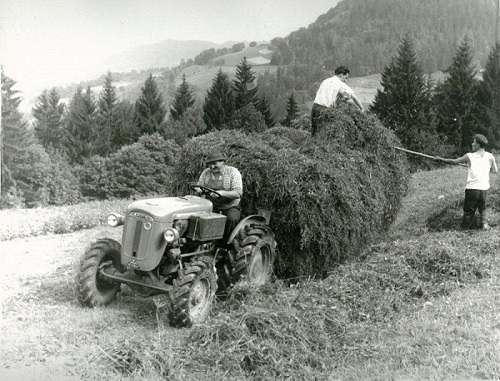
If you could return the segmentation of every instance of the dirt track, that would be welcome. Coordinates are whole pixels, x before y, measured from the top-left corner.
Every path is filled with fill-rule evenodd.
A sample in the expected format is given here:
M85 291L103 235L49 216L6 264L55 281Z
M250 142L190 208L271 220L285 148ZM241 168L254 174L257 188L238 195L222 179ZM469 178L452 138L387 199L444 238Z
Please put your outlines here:
M4 381L17 380L68 380L67 374L57 372L62 371L66 363L65 358L45 356L40 358L35 349L38 338L48 334L43 330L50 327L36 318L37 315L46 316L48 311L53 308L54 316L62 311L60 300L65 298L68 306L75 303L68 291L72 287L69 283L75 269L74 264L80 255L91 242L101 237L120 239L121 230L100 227L63 235L51 235L0 242L0 249L2 264L0 271L1 289L0 293L2 334L0 341L0 353L2 365L0 372L0 380Z

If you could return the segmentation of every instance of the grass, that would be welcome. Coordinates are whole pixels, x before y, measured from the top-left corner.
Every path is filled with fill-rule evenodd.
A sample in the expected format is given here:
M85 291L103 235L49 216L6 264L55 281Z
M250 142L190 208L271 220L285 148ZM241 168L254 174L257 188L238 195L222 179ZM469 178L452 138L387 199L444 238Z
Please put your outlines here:
M157 300L137 298L125 288L116 302L106 308L82 309L75 300L73 278L76 259L86 244L100 236L119 237L119 231L108 228L89 229L54 237L39 237L0 242L0 249L4 257L2 294L4 335L2 339L2 358L5 368L0 378L9 379L206 380L283 380L403 380L500 379L500 314L500 268L498 222L499 199L494 176L491 197L493 230L487 231L463 231L459 229L465 170L459 167L446 168L414 174L402 209L386 238L366 249L361 260L344 264L332 270L327 279L303 279L293 285L283 280L254 290L242 284L235 288L226 300L217 302L209 321L190 329L171 329L166 319L165 307Z
M0 241L50 234L62 234L95 227L106 224L106 220L108 215L113 212L123 213L131 200L115 200L113 201L97 201L73 205L58 207L51 207L31 209L14 209L0 210Z

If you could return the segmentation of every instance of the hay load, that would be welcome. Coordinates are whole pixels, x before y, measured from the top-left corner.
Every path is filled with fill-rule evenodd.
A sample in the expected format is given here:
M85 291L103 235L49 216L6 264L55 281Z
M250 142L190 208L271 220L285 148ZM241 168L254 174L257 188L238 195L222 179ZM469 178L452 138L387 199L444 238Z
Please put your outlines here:
M246 134L242 132L225 130L211 133L192 139L182 149L174 181L179 194L189 193L188 184L197 181L199 175L204 168L204 159L212 147L220 148L228 159L228 164L236 167L242 172L244 187L242 210L244 215L255 213L258 207L266 207L273 210L271 225L278 243L278 257L275 264L278 277L287 278L302 276L325 277L331 269L347 258L358 256L361 250L387 228L394 219L407 188L409 173L405 157L391 147L399 144L393 133L381 126L376 118L351 110L347 105L326 113L324 121L313 136L305 131L276 127L261 133Z

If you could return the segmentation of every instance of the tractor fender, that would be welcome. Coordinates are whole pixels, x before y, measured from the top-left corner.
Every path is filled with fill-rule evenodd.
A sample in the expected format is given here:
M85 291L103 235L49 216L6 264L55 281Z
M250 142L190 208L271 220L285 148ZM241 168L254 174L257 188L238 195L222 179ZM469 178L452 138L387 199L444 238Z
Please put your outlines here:
M252 215L245 218L239 222L232 232L228 239L227 244L230 244L236 236L240 230L244 229L245 227L255 223L259 224L263 224L267 225L267 221L266 218L260 215Z

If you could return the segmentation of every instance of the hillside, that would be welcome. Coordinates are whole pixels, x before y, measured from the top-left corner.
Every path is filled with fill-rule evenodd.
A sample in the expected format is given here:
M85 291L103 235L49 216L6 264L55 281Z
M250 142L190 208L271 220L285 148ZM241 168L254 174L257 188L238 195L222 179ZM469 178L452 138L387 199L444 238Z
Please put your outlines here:
M113 71L113 77L119 86L116 91L120 98L135 102L148 75L153 74L156 78L166 104L170 105L184 73L199 103L202 103L219 67L232 78L237 66L245 56L257 75L259 87L266 97L273 100L271 107L278 119L283 116L287 98L292 91L297 93L302 113L308 113L320 82L339 64L347 65L351 70L350 84L366 106L371 104L380 85L379 80L380 74L396 52L403 34L408 33L413 37L418 58L426 73L433 73L435 78L442 78L442 72L450 65L458 45L465 35L471 38L478 68L484 64L494 39L495 3L490 0L436 0L429 3L410 0L343 0L309 26L293 32L284 38L276 37L269 43L261 43L253 48L245 44L245 49L239 52L218 55L202 65L195 65L196 57L206 50L232 45L232 41L222 45L199 41L166 41L153 45L138 47L116 58L117 66L125 69ZM104 81L102 77L93 81L79 84L85 88L88 84L97 91ZM67 100L75 91L76 85L61 88L62 97ZM184 63L174 67L182 58ZM280 67L279 80L277 73Z
M395 54L401 38L405 34L410 34L415 41L417 53L425 71L431 73L446 69L449 65L459 43L467 35L472 41L477 63L483 66L495 39L495 2L490 0L439 0L422 2L411 0L343 0L335 7L320 17L307 28L301 28L283 39L272 40L278 49L271 63L285 65L294 64L312 67L325 65L329 67L344 64L350 67L354 76L362 76L381 72Z
M226 47L231 47L235 42L228 42L221 44L205 41L189 40L185 41L173 40L165 40L155 44L138 46L106 60L103 65L108 70L119 72L126 72L134 70L138 71L153 68L167 68L177 66L181 63L181 60L187 60L194 57L201 51L212 48L216 49Z

